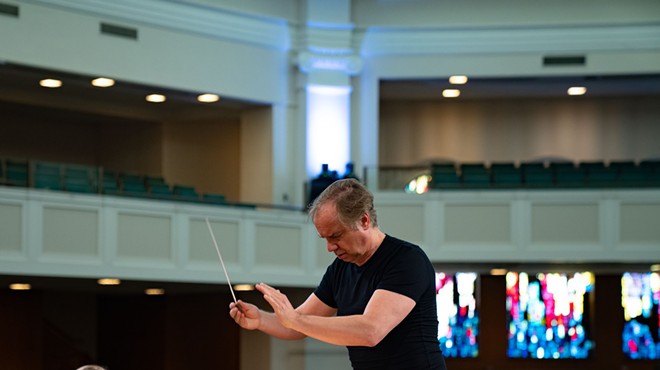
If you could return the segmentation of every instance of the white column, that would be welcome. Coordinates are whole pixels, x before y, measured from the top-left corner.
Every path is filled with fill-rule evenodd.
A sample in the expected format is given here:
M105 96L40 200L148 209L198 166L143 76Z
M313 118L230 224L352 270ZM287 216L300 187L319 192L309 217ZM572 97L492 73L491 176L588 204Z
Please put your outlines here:
M307 0L306 5L306 25L301 35L302 46L297 57L298 66L305 82L306 128L306 175L309 180L320 172L322 164L328 164L330 169L343 174L347 163L352 161L350 152L351 84L351 76L358 74L361 68L361 60L353 49L353 25L350 18L350 0L345 0L329 2L321 0Z

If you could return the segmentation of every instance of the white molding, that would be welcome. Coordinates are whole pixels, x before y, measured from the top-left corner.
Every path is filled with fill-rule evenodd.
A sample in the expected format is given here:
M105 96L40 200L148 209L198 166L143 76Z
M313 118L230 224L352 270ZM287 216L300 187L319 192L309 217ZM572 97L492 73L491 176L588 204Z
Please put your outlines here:
M461 28L373 28L366 30L362 48L362 55L372 56L434 54L500 54L523 53L577 53L582 54L599 51L660 50L660 23L648 24L567 26L545 27L541 26L489 28L485 27Z
M45 6L55 7L74 12L97 16L103 20L112 19L138 26L143 25L192 33L220 39L226 39L281 50L288 50L291 46L291 32L288 23L282 20L237 13L210 7L198 7L178 2L157 0L143 0L139 1L129 0L25 0L25 2Z

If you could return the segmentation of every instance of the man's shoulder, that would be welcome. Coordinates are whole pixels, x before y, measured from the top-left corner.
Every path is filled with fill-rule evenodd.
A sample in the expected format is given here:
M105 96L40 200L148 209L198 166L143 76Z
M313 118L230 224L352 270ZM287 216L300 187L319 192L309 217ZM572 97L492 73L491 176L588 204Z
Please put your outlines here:
M385 240L384 240L383 244L388 246L394 249L398 252L418 254L422 255L426 258L426 254L421 247L411 242L391 236L391 235L386 234Z

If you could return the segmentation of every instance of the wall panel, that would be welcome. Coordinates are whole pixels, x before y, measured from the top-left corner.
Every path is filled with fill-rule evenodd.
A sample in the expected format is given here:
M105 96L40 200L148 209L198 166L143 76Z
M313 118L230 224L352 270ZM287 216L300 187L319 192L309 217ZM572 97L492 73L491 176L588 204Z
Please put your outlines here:
M290 271L297 271L302 272L303 251L302 248L302 229L294 225L283 225L257 224L256 229L255 252L255 268L271 271L290 269Z
M599 243L598 204L532 204L532 216L531 235L533 243Z
M173 262L172 227L172 223L171 216L166 215L129 213L130 212L120 212L118 216L118 228L117 226L118 239L117 254L118 260L125 262L131 261L149 264L153 263L167 265Z
M212 266L212 268L218 268L219 260L212 238L205 220L192 219L190 222L190 232L189 241L190 251L189 260L191 265L204 266ZM228 219L209 219L209 221L225 264L228 269L239 265L240 261L239 224L236 220Z
M488 243L492 244L511 243L511 212L509 204L497 205L473 204L449 204L445 206L445 222L444 227L445 231L444 240L449 243L475 243L479 244Z
M389 204L377 209L378 224L388 233L398 238L403 239L419 244L423 244L425 237L425 209L423 204Z
M620 233L622 243L656 243L660 238L660 203L656 202L652 202L644 204L626 203L621 204L620 217L621 226Z
M77 259L78 258L95 260L100 261L99 230L99 218L98 209L67 208L58 206L46 206L43 210L43 255L48 257Z
M0 236L0 255L15 256L21 253L23 249L23 239L22 235L23 227L23 208L19 202L19 204L11 202L0 202Z

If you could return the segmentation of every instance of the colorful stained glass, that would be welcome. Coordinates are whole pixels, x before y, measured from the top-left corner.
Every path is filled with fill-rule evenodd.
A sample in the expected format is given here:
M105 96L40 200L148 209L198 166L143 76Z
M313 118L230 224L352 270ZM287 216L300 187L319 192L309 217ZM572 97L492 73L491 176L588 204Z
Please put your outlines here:
M508 358L579 359L588 357L593 347L589 329L589 313L588 296L593 293L594 277L591 272L581 272L570 275L561 273L540 273L533 275L523 272L509 272L506 276L506 296L508 335Z
M631 359L660 359L660 303L660 273L624 273L621 280L622 292L622 303L625 321L622 336L624 354Z
M458 273L454 274L436 273L436 293L439 327L438 334L441 348L445 357L452 358L472 358L478 356L478 327L479 321L475 291L476 290L477 273Z

